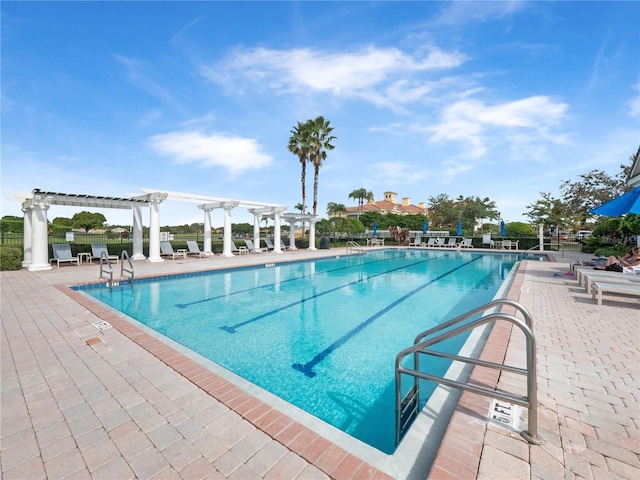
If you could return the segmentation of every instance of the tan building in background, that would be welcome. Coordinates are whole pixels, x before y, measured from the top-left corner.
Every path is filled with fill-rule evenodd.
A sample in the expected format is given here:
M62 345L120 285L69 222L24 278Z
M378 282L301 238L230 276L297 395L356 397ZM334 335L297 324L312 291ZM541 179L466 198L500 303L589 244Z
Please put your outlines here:
M377 201L374 200L364 204L360 212L358 206L351 207L347 207L347 217L357 218L359 213L372 212L379 212L384 214L391 213L401 215L418 214L427 215L427 210L425 202L420 202L417 206L412 204L409 197L403 197L401 203L398 202L396 192L388 191L384 193L384 199Z

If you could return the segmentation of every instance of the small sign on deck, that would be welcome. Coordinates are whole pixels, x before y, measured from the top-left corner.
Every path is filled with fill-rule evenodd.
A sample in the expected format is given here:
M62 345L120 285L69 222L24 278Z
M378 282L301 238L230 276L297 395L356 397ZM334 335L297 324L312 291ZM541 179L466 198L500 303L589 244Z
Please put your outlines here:
M504 401L493 399L491 403L489 414L489 420L504 427L514 431L518 431L522 430L524 409L521 407Z
M103 320L99 320L101 321L97 321L92 324L94 327L101 331L108 329L112 327L112 325L107 322Z

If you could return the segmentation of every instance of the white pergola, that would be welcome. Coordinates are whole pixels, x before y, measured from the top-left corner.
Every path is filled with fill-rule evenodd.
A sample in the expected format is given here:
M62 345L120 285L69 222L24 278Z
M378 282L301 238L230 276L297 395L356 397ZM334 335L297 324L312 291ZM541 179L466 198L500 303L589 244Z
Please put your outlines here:
M218 208L223 208L224 214L223 249L222 256L227 257L235 256L232 251L231 211L235 208L245 208L254 215L254 244L256 251L260 251L260 222L263 215L268 214L273 215L275 225L274 230L275 244L274 253L282 253L280 246L280 216L286 209L285 205L234 199L160 190L145 188L140 189L146 194L165 194L167 200L178 201L197 204L198 208L204 211L204 239L203 248L205 252L211 253L211 211Z
M149 257L145 261L152 262L160 262L164 261L160 254L160 234L159 205L166 200L187 202L196 204L198 208L204 211L204 244L203 251L212 254L211 245L211 210L218 208L224 209L223 257L232 257L231 211L235 208L245 208L254 215L254 244L258 250L260 245L259 224L263 216L273 217L275 222L274 235L274 253L282 253L280 230L281 216L286 209L284 205L199 195L142 188L143 194L125 198L49 192L34 189L31 198L26 198L22 205L24 216L24 259L22 265L30 271L38 271L52 269L48 257L48 230L47 211L51 205L62 205L80 207L132 209L133 217L133 249L132 260L144 260L141 206L150 207ZM288 221L292 222L292 232L295 221L287 216ZM312 239L310 249L316 249Z

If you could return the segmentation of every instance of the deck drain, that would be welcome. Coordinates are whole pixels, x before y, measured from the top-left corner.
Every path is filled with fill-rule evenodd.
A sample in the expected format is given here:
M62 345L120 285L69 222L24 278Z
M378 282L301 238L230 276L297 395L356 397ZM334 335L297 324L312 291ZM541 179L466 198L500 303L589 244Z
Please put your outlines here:
M107 322L103 320L101 320L93 323L92 324L94 327L101 331L108 329L112 327L112 325Z
M489 420L510 430L515 431L521 431L523 428L525 413L526 413L525 409L517 405L494 399L491 401L491 407L488 415Z

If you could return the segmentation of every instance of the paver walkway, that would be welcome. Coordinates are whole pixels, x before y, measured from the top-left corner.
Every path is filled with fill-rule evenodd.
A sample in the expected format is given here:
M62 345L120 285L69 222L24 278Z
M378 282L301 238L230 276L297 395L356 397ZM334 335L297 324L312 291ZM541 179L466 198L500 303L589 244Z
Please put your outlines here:
M45 272L2 272L1 404L0 447L2 479L77 478L205 478L266 479L325 478L390 478L351 454L266 408L254 399L249 399L169 352L162 361L137 343L141 332L124 334L114 328L99 333L92 323L102 318L55 286L93 281L97 266L67 267ZM428 478L532 479L537 478L640 478L640 346L640 301L606 299L600 308L567 273L568 264L527 261L511 291L533 314L538 345L539 432L546 442L541 446L529 446L519 435L487 422L488 400L464 393ZM176 261L159 264L136 263L137 275L174 273L230 264L255 261L252 255L244 258ZM523 356L523 337L496 329L490 341L497 352L506 350L507 363L521 363ZM513 389L524 388L520 380L504 375L493 379ZM477 382L493 381L479 375Z

